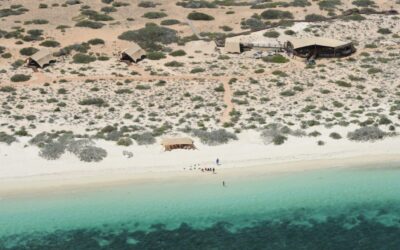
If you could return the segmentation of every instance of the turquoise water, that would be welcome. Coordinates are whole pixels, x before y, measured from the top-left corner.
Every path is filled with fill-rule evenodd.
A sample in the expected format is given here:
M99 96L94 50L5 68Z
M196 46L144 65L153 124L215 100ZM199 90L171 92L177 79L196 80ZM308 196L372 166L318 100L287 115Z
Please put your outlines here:
M400 249L400 165L387 168L377 167L321 170L242 178L226 179L227 186L223 187L219 179L213 176L206 181L186 181L138 184L76 192L69 192L32 197L9 198L0 200L0 249Z

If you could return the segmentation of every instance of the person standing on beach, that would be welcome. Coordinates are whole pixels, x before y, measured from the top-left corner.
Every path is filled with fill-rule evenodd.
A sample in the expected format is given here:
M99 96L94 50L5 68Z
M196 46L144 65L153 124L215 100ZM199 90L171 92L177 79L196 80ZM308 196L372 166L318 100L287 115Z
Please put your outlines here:
M226 187L225 181L222 182L223 187Z
M220 161L218 157L216 160L216 165L219 165L220 163Z

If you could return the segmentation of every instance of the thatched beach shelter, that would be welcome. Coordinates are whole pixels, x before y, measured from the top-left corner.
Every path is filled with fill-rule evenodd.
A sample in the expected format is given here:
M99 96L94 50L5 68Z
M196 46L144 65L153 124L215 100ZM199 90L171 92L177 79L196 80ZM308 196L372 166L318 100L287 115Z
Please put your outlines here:
M196 149L194 142L191 138L186 137L182 137L180 138L163 138L161 144L164 147L165 151L170 151L174 149Z
M134 43L131 47L123 51L120 55L120 60L124 62L130 63L132 62L136 63L145 57L146 53L140 46Z
M27 66L35 69L38 68L44 68L44 67L49 65L50 63L55 61L55 57L54 57L52 52L46 49L41 49L33 55L31 57L27 58L26 62Z
M342 41L329 38L317 37L311 37L307 38L293 38L286 42L284 46L287 51L292 54L297 56L307 58L328 57L340 57L347 56L355 52L356 50L352 42L350 41Z

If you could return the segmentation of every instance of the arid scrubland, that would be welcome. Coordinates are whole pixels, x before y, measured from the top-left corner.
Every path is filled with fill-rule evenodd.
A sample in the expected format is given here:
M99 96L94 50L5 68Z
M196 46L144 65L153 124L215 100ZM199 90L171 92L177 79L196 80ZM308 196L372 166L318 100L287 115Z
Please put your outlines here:
M58 131L71 131L79 138L100 138L113 141L122 146L150 144L155 142L157 137L175 133L185 133L202 138L221 136L222 143L235 138L234 134L247 129L259 130L261 136L272 139L275 144L281 144L290 136L319 136L318 127L325 126L331 128L330 139L335 140L347 137L354 139L354 134L339 134L334 131L339 126L355 125L373 134L372 139L379 139L398 130L400 117L400 16L379 14L369 15L353 15L328 21L324 20L352 8L370 8L378 11L399 10L400 2L375 0L265 1L114 1L110 0L64 1L32 1L14 0L0 2L0 101L0 141L12 143L15 136L36 136L43 132L66 134ZM274 39L284 36L305 37L319 36L354 42L357 52L348 58L318 59L316 65L306 65L304 59L288 57L285 53L270 55L265 52L259 59L254 56L254 50L238 54L226 54L214 44L213 38L227 37L239 32L262 28L276 23L280 26L270 30L265 36ZM24 66L24 60L42 48L49 48L57 58L56 62L36 72ZM118 53L129 47L134 41L147 51L147 58L136 64L128 65L118 60ZM304 20L316 21L305 24L304 29L292 32L293 20ZM41 145L54 142L58 135ZM199 131L209 131L208 136ZM326 143L317 139L318 145ZM220 131L219 135L210 133Z

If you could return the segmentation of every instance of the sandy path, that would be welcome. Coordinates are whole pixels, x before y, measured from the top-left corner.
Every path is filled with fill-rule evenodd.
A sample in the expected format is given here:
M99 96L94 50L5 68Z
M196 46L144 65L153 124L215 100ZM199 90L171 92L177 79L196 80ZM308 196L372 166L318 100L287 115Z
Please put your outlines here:
M234 107L234 105L232 102L232 91L228 79L226 79L223 81L224 91L224 95L223 99L226 106L222 116L221 121L222 124L226 123L230 121L230 112L233 111Z

